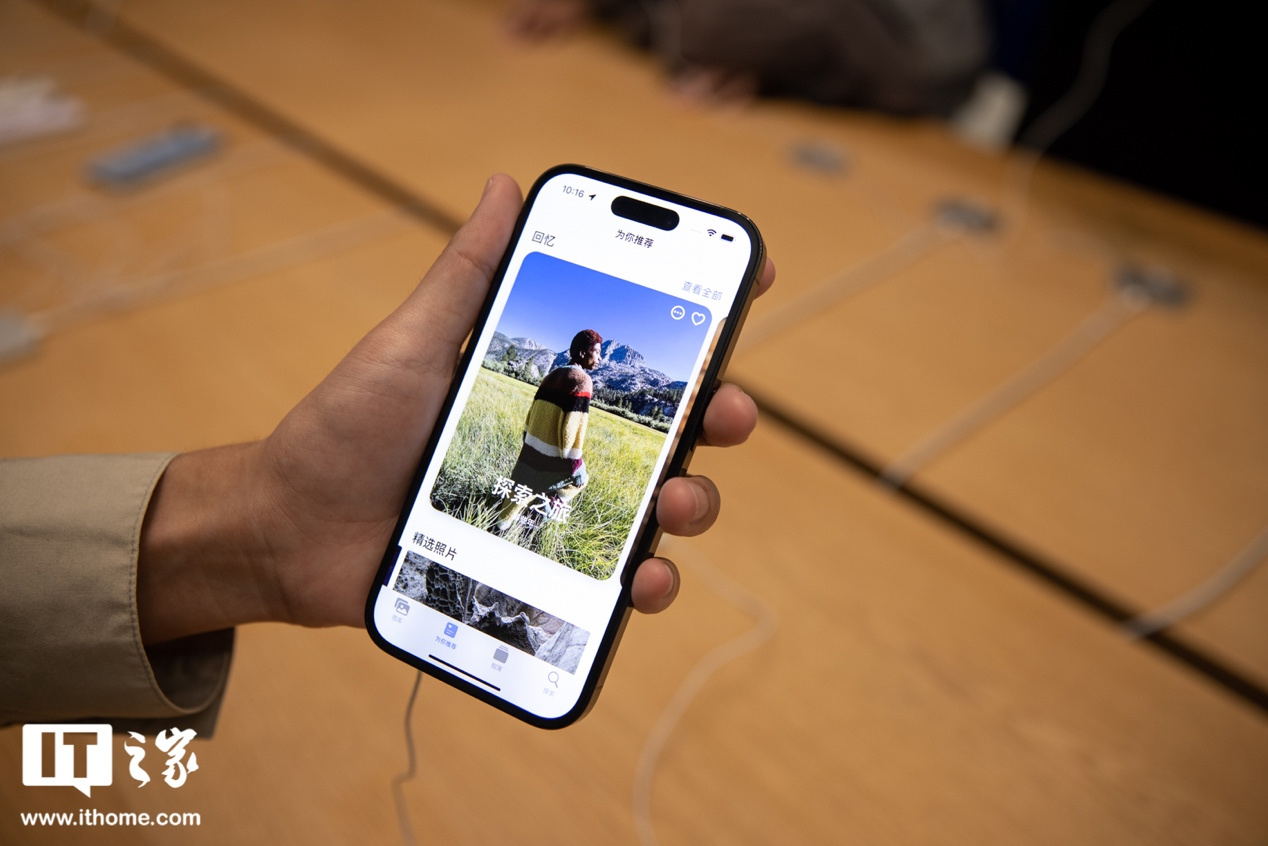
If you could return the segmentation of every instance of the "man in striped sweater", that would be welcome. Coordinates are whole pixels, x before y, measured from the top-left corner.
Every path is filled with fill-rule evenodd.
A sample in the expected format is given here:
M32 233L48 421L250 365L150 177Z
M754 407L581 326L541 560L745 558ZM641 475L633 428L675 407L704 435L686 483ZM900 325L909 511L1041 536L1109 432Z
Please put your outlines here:
M505 500L496 528L499 533L505 532L515 524L526 509L532 506L536 512L556 513L567 506L589 481L583 455L593 384L588 371L594 369L600 360L602 338L595 330L587 329L575 334L569 349L570 363L548 373L539 386L526 419L522 448L510 478L516 485L516 492Z

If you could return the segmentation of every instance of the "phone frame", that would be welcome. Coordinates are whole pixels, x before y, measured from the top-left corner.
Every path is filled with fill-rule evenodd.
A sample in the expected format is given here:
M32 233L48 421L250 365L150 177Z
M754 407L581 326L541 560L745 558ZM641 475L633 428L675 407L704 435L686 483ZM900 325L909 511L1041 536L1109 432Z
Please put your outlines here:
M633 608L631 597L633 577L639 563L653 555L662 532L655 514L660 489L669 477L685 474L702 429L704 414L721 381L765 265L766 249L756 225L746 216L734 210L582 165L562 164L550 168L538 177L528 192L505 250L493 275L488 292L458 362L447 395L425 447L393 533L367 597L364 620L369 637L381 649L404 662L538 728L559 729L576 722L594 707ZM387 583L403 550L401 539L429 466L434 459L445 421L452 412L462 379L473 363L476 339L482 334L537 196L548 181L562 174L575 174L722 218L745 230L753 248L735 297L712 346L713 352L697 379L688 412L677 432L669 433L677 441L656 483L652 503L636 528L636 540L620 574L620 593L600 640L594 661L573 708L557 718L544 718L392 644L376 629L373 610L381 589L392 587Z

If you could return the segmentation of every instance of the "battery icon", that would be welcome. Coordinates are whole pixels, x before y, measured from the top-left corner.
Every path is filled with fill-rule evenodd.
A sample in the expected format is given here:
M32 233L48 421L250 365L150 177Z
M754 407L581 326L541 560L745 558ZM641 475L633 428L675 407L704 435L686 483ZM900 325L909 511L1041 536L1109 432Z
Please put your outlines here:
M720 237L723 241L732 242L734 239L732 235L728 234L724 234Z

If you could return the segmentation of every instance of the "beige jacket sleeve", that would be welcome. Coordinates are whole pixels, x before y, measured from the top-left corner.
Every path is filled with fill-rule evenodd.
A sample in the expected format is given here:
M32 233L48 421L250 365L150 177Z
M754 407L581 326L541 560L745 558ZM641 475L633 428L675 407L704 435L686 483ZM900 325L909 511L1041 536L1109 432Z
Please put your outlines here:
M156 731L174 726L194 728L203 737L212 732L227 679L233 644L232 629L191 637L147 650L142 643L137 620L136 573L141 525L152 493L172 454L117 456L76 456L0 461L0 697L0 722L56 722L96 718L113 723L116 730Z

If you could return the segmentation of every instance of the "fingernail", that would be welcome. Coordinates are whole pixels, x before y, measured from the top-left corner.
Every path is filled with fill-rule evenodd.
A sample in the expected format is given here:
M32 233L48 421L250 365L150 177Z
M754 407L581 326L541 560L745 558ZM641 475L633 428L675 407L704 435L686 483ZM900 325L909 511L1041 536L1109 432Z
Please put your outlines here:
M672 598L678 589L679 583L679 572L677 566L671 561L667 559L662 559L666 567L670 573L670 578L665 588L660 597L662 599L667 599Z
M710 507L710 499L708 495L699 485L693 484L692 487L694 493L696 504L695 513L693 519L699 520L706 516Z

